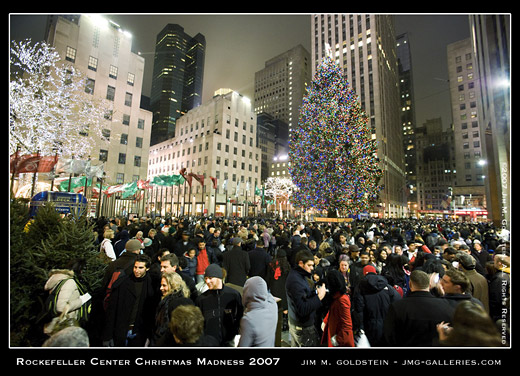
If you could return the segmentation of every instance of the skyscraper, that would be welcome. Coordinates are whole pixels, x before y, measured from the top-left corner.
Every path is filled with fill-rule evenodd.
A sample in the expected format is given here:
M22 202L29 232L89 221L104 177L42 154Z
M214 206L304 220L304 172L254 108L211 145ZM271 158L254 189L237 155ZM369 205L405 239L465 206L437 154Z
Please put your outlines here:
M460 209L477 208L481 209L485 208L484 172L483 168L482 141L483 135L480 129L480 119L478 115L478 106L477 95L479 91L480 83L475 70L474 61L474 55L470 38L448 44L447 53L454 136L454 143L460 147L455 148L455 155L456 171L453 188L454 202L454 207Z
M399 111L400 107L395 33L393 23L393 17L388 15L334 14L318 14L311 16L312 33L313 41L312 45L313 75L326 53L326 44L330 45L334 58L343 67L345 76L358 97L362 107L369 117L369 123L372 128L372 137L378 141L378 155L384 175L380 182L384 188L379 195L378 215L383 217L400 217L406 214L406 187L402 131Z
M417 159L416 138L415 132L417 127L415 115L415 110L412 69L410 43L407 32L397 36L396 41L399 77L400 103L401 110L400 114L403 137L403 148L404 152L408 202L409 214L412 214L414 208L417 203L417 182L416 159Z
M510 15L504 14L494 15L470 15L471 39L475 56L475 71L480 81L480 87L477 93L479 125L480 131L485 136L481 137L485 173L488 216L498 226L509 228L511 211L510 152L511 141L510 134L511 121L510 60L511 30Z
M152 86L150 103L153 114L153 119L150 146L171 138L175 135L175 122L183 114L201 104L204 64L206 42L204 36L199 33L193 37L185 33L183 28L176 24L167 24L157 36L156 41Z
M299 45L265 62L265 67L261 70L255 73L255 92L254 96L255 110L255 114L266 113L271 115L275 120L279 119L288 125L290 134L291 128L298 124L299 112L306 89L311 79L310 53L303 46Z

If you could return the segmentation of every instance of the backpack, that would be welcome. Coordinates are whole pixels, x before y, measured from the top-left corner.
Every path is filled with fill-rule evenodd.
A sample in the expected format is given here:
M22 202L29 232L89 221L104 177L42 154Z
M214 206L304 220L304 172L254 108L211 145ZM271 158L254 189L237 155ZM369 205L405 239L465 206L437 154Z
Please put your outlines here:
M58 282L54 289L50 292L45 301L42 310L38 316L36 322L38 323L42 322L45 323L51 322L50 321L59 314L56 307L59 294L61 288L64 284L67 281L72 278L67 278Z
M80 295L84 295L88 292L86 288L78 281L76 277L68 278L61 280L49 294L44 304L44 307L37 319L37 323L42 322L46 323L50 321L61 313L57 311L57 303L61 289L66 282L72 278L75 282L77 287ZM77 319L79 324L81 325L85 324L88 320L90 315L91 307L91 300L89 300L80 307L78 311L78 315Z
M110 301L111 294L113 290L113 285L119 278L124 276L125 274L124 270L122 269L114 271L108 284L106 290L105 295L103 301L103 305L104 311L107 311Z

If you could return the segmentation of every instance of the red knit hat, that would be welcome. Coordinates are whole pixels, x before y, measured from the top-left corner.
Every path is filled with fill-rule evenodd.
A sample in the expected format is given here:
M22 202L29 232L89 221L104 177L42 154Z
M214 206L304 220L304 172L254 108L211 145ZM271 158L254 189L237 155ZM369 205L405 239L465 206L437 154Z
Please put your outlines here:
M363 269L363 274L365 277L368 273L372 273L377 274L377 272L374 266L370 265L366 265Z

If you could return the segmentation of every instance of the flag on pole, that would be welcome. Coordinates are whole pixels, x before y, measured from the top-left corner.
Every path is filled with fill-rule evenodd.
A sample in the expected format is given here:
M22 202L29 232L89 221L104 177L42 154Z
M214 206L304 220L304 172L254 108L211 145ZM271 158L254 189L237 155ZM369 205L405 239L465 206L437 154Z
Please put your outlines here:
M202 185L204 185L204 175L199 175L192 173L187 174L189 175L187 176L192 177L196 180ZM190 185L191 187L191 184Z
M43 173L47 173L51 172L58 161L58 156L40 156L38 153L28 154L20 156L16 153L10 156L10 173L34 173L38 172Z
M211 181L212 179L213 184L213 188L216 189L217 189L217 179L216 177L212 177L210 176Z
M85 165L85 175L90 179L94 177L98 178L102 178L103 176L104 170L104 166L103 164L96 166L91 165L91 161L87 161Z
M222 187L223 191L227 191L227 185L228 181L229 180L225 179L222 185Z

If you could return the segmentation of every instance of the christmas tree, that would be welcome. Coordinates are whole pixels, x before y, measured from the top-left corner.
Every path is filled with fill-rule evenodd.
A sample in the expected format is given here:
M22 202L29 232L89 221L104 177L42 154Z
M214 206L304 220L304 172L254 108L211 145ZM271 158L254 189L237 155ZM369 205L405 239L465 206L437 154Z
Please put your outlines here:
M378 167L377 144L372 137L368 122L368 117L362 109L355 94L343 76L341 67L329 55L325 58L317 70L302 104L298 126L292 131L289 154L290 160L289 172L297 188L293 196L294 204L305 209L327 210L329 216L336 211L343 215L358 214L367 211L381 188L378 183L383 171Z

